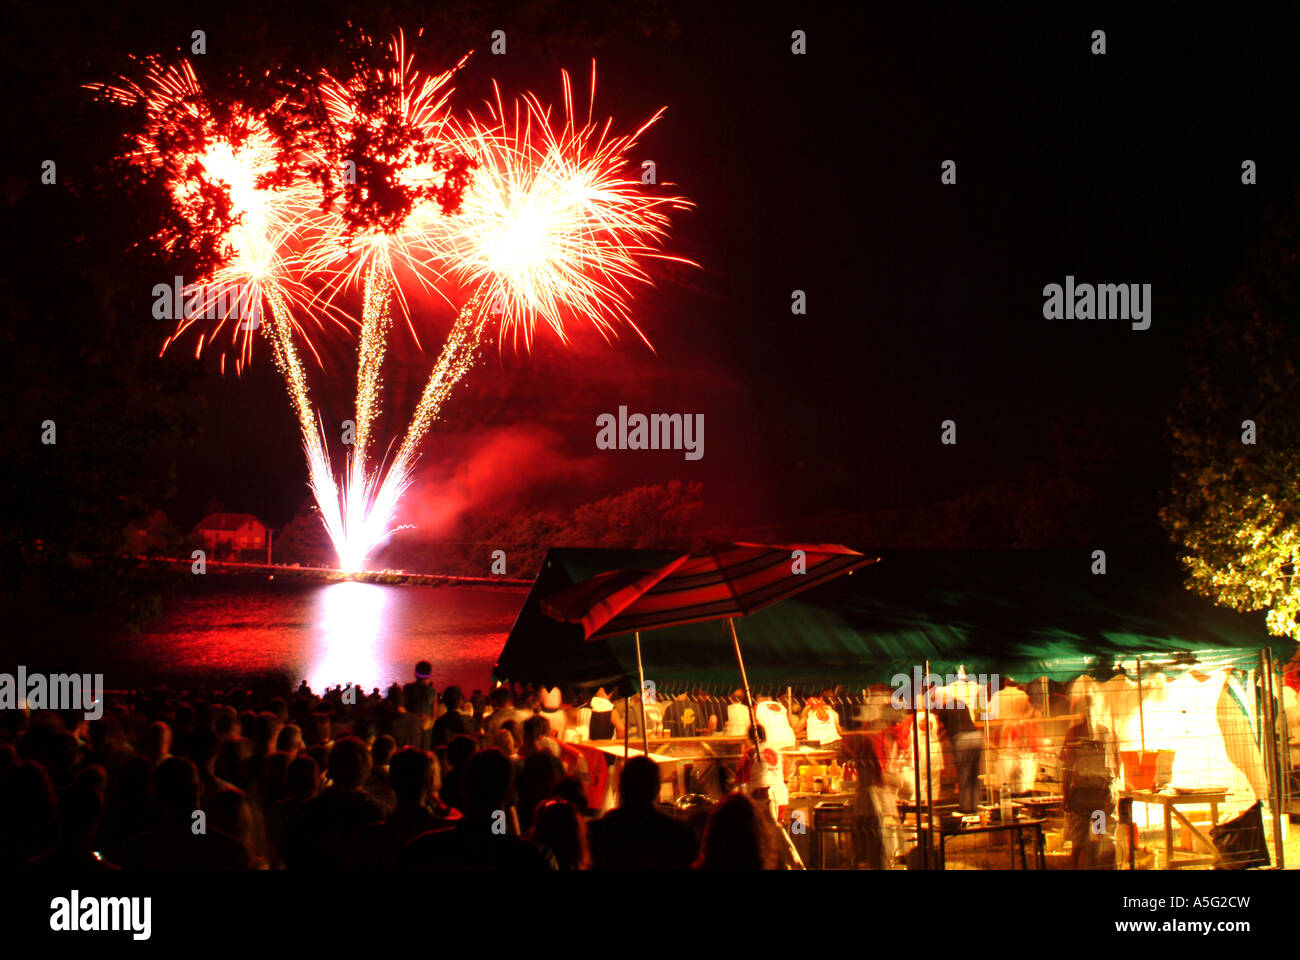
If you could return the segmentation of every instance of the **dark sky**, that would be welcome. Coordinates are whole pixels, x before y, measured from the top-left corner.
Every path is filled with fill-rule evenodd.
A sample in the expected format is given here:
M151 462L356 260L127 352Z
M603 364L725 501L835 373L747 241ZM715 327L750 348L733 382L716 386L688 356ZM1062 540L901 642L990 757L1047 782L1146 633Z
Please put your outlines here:
M653 37L626 30L596 46L575 35L548 44L544 18L504 18L510 52L491 58L483 36L465 36L459 46L480 51L457 83L457 105L477 106L497 76L506 95L526 89L556 100L560 65L584 88L592 55L598 57L597 111L626 131L664 104L669 110L636 152L696 205L674 221L670 249L702 267L656 271L657 287L640 291L634 313L656 352L629 336L610 346L579 326L568 350L543 333L531 354L488 349L429 440L417 502L443 497L468 510L499 496L545 506L582 502L643 482L680 478L705 482L705 525L720 529L793 522L830 508L861 511L942 500L994 479L1018 476L1051 454L1050 430L1094 408L1126 459L1110 481L1155 492L1164 479L1163 422L1182 385L1185 338L1207 312L1220 308L1273 215L1290 215L1296 187L1296 12L1212 13L1174 2L1147 13L932 8L890 12L733 3L652 5ZM304 497L304 472L289 408L265 353L242 379L205 373L204 436L181 456L182 493L173 509L187 521L213 497L282 525ZM703 413L706 456L689 463L678 453L596 451L595 417L624 404L639 412ZM1069 275L1083 282L1152 284L1153 326L1139 333L1122 320L1044 320L1042 288ZM400 334L393 344L387 424L411 405L431 361ZM316 374L327 420L349 416L347 344L325 344L332 369ZM425 309L420 321L431 343L450 318ZM958 447L940 446L940 421L958 422ZM1244 159L1258 162L1258 186L1239 182ZM807 291L808 315L789 312L793 289ZM791 55L790 33L807 31L808 54ZM940 185L940 163L957 162L957 185ZM159 41L157 29L142 25L137 35L143 52ZM1090 54L1092 30L1106 30L1107 55Z

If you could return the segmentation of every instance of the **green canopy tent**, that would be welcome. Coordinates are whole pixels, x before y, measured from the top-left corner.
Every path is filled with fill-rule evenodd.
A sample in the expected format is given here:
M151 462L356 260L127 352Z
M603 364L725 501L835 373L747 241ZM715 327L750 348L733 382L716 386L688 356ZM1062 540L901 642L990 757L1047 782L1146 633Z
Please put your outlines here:
M860 687L891 680L928 661L935 674L986 673L1024 681L1044 676L1062 681L1140 659L1176 669L1176 663L1250 657L1266 647L1283 663L1296 651L1295 642L1267 634L1263 614L1242 614L1216 606L1184 589L1180 566L1167 551L1113 550L1106 575L1093 575L1089 550L1067 551L884 551L878 564L752 614L746 621L746 664L752 684L820 686L831 682ZM555 622L540 611L541 598L605 571L630 567L650 567L670 561L674 552L552 548L501 653L494 673L501 679L550 684L594 685L619 681L637 673L634 638L629 635L584 642L578 625ZM662 628L645 652L645 673L658 683L730 684L735 666L717 654L727 630L724 621Z

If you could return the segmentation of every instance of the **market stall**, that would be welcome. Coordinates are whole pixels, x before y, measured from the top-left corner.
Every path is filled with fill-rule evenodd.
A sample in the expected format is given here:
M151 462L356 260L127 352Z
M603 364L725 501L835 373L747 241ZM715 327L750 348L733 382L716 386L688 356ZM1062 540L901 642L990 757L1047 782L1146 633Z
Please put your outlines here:
M1123 814L1133 822L1138 865L1171 866L1179 857L1202 855L1211 830L1261 805L1268 820L1270 845L1275 847L1287 824L1272 811L1286 809L1291 755L1285 697L1277 675L1295 653L1295 643L1267 635L1261 615L1239 615L1186 592L1177 563L1161 551L1117 555L1125 572L1096 577L1078 552L888 552L867 572L823 585L748 616L744 623L745 664L753 693L781 703L800 733L796 748L821 747L808 741L802 714L829 689L844 735L834 754L841 763L869 756L863 742L893 742L889 749L871 749L873 769L901 782L880 818L901 850L924 829L938 839L952 821L987 826L1006 810L1045 820L1048 860L1067 858L1081 841L1071 835L1065 787L1088 779L1071 771L1095 754L1111 779L1105 836L1123 847L1114 822ZM622 684L625 695L639 689L635 638L618 635L587 642L541 611L541 599L613 568L671 562L673 554L552 549L496 667L503 681L567 683L578 699L591 684ZM662 628L643 649L639 669L662 701L684 696L717 715L737 685L725 624L704 622ZM679 744L652 743L653 751L687 751L687 767L724 766L740 758L729 754L720 727ZM1166 795L1223 792L1212 811L1204 804L1165 830ZM804 791L800 764L783 757L782 773L790 790L785 822L828 788ZM925 817L899 817L919 794ZM938 709L916 699L925 690L939 697ZM1091 733L1099 731L1107 743L1090 754ZM921 719L909 722L904 708L915 705ZM961 702L966 719L945 700ZM682 790L700 786L683 778Z

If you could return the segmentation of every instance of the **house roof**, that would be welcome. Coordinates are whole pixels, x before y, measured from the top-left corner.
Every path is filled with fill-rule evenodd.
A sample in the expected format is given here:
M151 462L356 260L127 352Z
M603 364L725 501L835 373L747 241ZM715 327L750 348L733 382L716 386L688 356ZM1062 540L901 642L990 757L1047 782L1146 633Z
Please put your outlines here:
M207 516L196 525L196 530L212 530L233 531L250 524L264 527L261 521L254 515L243 513L215 513Z

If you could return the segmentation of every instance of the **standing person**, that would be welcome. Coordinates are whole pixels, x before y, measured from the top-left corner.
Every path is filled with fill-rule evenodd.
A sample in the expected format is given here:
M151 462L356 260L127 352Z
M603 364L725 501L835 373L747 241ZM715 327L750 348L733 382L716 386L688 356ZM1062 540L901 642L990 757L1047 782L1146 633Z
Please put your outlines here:
M415 735L416 741L413 745L423 749L431 749L431 732L434 722L433 718L435 699L431 678L432 666L428 661L422 660L415 666L415 679L402 689L404 710L418 721L418 731Z
M202 789L197 768L187 759L172 756L160 763L154 773L154 782L162 812L160 826L130 839L121 865L128 869L164 870L217 869L243 870L250 866L247 850L237 839L213 827L200 835L193 832L194 812L199 806Z
M751 716L745 700L745 695L743 689L738 689L732 692L730 701L727 705L724 729L724 734L729 737L737 737L744 736L751 724Z
M447 745L446 754L447 774L441 778L442 782L435 792L435 796L448 807L460 810L463 805L461 790L465 769L471 757L475 754L477 746L473 738L457 734Z
M464 694L458 686L452 685L443 690L442 701L446 711L432 725L431 739L433 747L445 746L454 736L463 735L477 738L477 731L472 716L467 716L459 710L464 702Z
M384 820L388 811L364 792L363 786L370 772L371 758L363 742L353 736L337 741L328 756L328 774L333 785L301 805L285 827L280 854L290 870L339 869L356 837L366 826Z
M466 766L462 789L464 816L449 829L438 829L424 833L407 843L397 855L398 868L432 870L552 870L556 868L554 857L531 842L511 833L505 813L514 801L513 769L509 760L496 748L488 748L473 755Z
M776 839L773 834L774 826L759 806L743 794L731 794L717 805L710 816L705 830L699 859L694 865L695 869L736 870L740 869L759 870L775 869L778 863Z
M645 756L635 756L625 763L619 781L619 807L588 823L588 838L593 869L687 869L695 859L697 848L695 834L686 824L656 809L655 804L660 788L660 776L657 763Z
M753 745L749 746L741 759L737 772L737 781L754 800L770 804L773 820L780 822L781 808L789 804L789 792L784 778L783 761L781 750L768 742L765 728L760 724L757 728L757 740L759 747L757 756ZM748 732L752 742L754 727Z
M492 709L485 722L486 737L489 743L495 742L496 736L504 724L512 720L521 725L531 715L516 707L510 688L503 685L492 690L488 695L489 703Z
M631 739L640 738L644 713L642 706L640 694L634 694L622 699L613 709L612 721L615 727L617 736L621 738L625 736Z
M361 831L351 849L349 865L370 868L394 869L400 851L409 841L426 832L454 826L460 814L439 803L438 794L440 787L438 761L432 753L406 746L393 755L390 767L391 778L396 804L383 821L367 826Z
M934 711L930 711L928 719L922 711L916 710L898 725L894 740L899 749L892 758L899 785L898 799L925 806L932 795L938 802L943 766L943 752ZM930 777L926 779L928 749ZM919 783L917 777L918 767L921 779ZM913 749L919 745L919 753Z
M976 724L966 703L961 700L950 700L934 712L941 723L952 747L957 777L959 808L962 813L971 814L977 811L979 788L978 778L983 754L983 735Z
M1081 720L1068 729L1061 754L1062 784L1066 813L1065 836L1071 843L1070 863L1072 869L1080 869L1086 849L1111 832L1117 796L1115 786L1119 770L1117 743L1113 732L1094 715L1093 698L1084 694L1075 710L1082 714Z
M585 823L577 807L565 799L556 797L544 801L537 807L529 835L534 842L551 852L559 870L576 870L587 869L591 860L587 846Z

